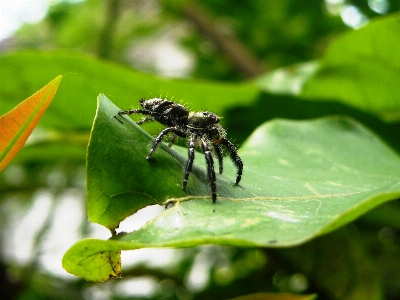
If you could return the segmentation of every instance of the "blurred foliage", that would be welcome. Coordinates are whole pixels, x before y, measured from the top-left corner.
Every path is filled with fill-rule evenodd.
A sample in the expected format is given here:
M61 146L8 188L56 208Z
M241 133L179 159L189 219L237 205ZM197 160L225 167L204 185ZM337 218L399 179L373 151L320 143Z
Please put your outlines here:
M0 43L2 54L0 65L0 114L4 113L59 74L66 73L54 100L40 125L16 159L0 175L0 203L1 235L0 290L6 299L224 299L261 292L317 293L320 299L376 299L398 299L400 295L400 210L398 200L388 203L373 210L348 226L298 247L286 249L219 247L208 246L174 251L174 259L170 265L157 266L148 261L124 265L123 279L94 284L56 272L56 267L47 267L54 255L58 266L64 251L77 240L95 234L83 211L85 188L85 152L95 111L96 96L102 92L123 108L137 105L137 98L163 95L186 101L193 108L214 110L224 117L223 123L237 143L242 143L258 125L272 118L306 119L335 114L351 116L370 128L395 150L400 151L399 124L395 119L388 123L372 110L352 106L347 102L336 102L337 98L321 101L300 98L288 90L273 94L242 80L271 75L278 68L289 66L286 71L291 72L293 65L321 59L328 47L343 34L379 17L400 11L399 0L327 0L305 1L297 0L267 1L253 0L237 2L223 1L114 0L110 1L87 0L83 1L56 1L50 7L45 19L35 24L24 24L13 37ZM209 85L221 92L231 86L239 86L230 93L237 94L236 101L219 103L207 102L207 95L202 94L202 85ZM144 296L126 288L125 282L133 287L151 285L151 291ZM164 79L133 71L131 67L139 71L165 76L195 78L189 81ZM22 251L22 241L31 251L23 260L16 255ZM144 127L153 134L160 129L156 124ZM62 220L61 231L51 234L58 221ZM66 239L69 245L49 244L52 240L60 242ZM228 84L202 81L198 78L224 81ZM361 22L349 23L348 12L353 12L353 19ZM389 49L387 55L398 55L398 49ZM78 206L63 206L72 199ZM138 82L132 82L135 75L142 79ZM33 210L35 223L28 217ZM398 74L391 74L394 83ZM70 219L65 220L61 217L67 214ZM76 55L77 51L88 55Z
M165 51L165 55L170 54L170 47L191 58L194 65L185 72L185 76L224 80L236 80L256 74L248 72L238 67L238 58L232 57L231 51L241 51L240 45L249 50L240 58L251 65L251 61L259 65L258 72L272 70L276 68L319 58L329 43L347 28L338 15L350 6L355 7L368 18L380 15L370 8L382 4L384 13L396 12L400 9L398 1L394 0L328 1L320 0L314 1L312 5L307 1L291 0L276 2L255 0L243 2L239 5L233 5L228 1L202 1L200 5L194 1L184 0L178 2L168 1L134 1L120 0L108 1L88 0L78 4L61 1L50 8L47 18L37 25L23 27L16 35L16 46L40 48L72 48L90 52L128 64L145 71L162 73L163 69L157 66L156 56ZM217 43L222 37L227 40L225 47Z

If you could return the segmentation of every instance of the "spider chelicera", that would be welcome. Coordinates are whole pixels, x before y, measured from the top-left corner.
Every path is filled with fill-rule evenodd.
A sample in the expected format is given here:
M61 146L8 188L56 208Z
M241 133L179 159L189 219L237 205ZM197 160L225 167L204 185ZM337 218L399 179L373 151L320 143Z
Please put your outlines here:
M155 98L147 100L141 99L138 101L142 108L122 111L117 112L119 116L126 114L129 115L138 113L147 116L137 122L139 125L149 121L156 121L166 126L155 139L146 159L150 159L157 147L165 136L169 133L174 133L169 145L172 145L177 136L184 138L189 138L188 151L188 160L186 165L182 188L185 191L195 156L195 150L196 144L198 141L205 156L208 176L210 182L213 202L215 203L217 198L216 185L216 178L214 168L213 156L210 150L210 145L218 159L219 165L219 173L221 174L223 170L223 157L221 145L225 146L229 153L230 157L237 169L236 185L240 182L243 169L243 164L241 159L237 153L237 150L233 143L226 138L226 132L219 123L220 119L216 114L207 111L195 112L191 112L184 106L180 104L160 98ZM114 117L121 123L117 116Z

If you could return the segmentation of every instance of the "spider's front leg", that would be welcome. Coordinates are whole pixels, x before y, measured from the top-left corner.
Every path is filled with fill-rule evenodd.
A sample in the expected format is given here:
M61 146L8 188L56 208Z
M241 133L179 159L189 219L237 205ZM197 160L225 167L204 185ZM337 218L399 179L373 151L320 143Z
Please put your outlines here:
M212 154L208 146L206 141L203 139L200 140L201 147L206 159L208 177L209 177L211 187L212 195L212 199L215 204L217 198L216 189L216 177L214 169L214 164Z
M132 109L134 110L129 110L121 111L123 110L118 111L118 112L117 115L113 115L115 116L113 117L119 122L122 124L124 123L121 120L117 118L117 116L121 116L125 114L126 114L130 115L128 114L142 113L142 114L144 113L143 110L137 109ZM147 114L147 110L146 113L144 114Z
M140 113L141 114L150 115L151 113L151 112L146 110L140 109L133 109L131 110L120 110L118 113L119 116L121 116L125 114L129 115L132 114Z
M147 110L139 109L134 109L130 110L124 110L126 111L121 110L113 117L122 124L124 123L116 117L118 116L116 115L121 116L125 114L127 115L134 114L140 113L138 114L149 115L153 117L146 117L136 122L139 126L140 125L146 122L150 121L154 121L154 117L158 117L162 114L154 112L152 112Z

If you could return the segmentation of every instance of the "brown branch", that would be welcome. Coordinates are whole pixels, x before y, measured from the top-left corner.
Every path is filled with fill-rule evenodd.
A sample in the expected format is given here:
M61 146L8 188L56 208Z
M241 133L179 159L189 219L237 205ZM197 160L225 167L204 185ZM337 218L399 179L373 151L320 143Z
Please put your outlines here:
M245 77L253 77L266 71L262 62L255 57L249 49L239 41L233 37L226 36L222 31L215 23L211 15L204 8L194 1L189 1L183 8L184 15L196 26L199 31L213 42L220 50L223 53L227 56L239 71L243 73Z

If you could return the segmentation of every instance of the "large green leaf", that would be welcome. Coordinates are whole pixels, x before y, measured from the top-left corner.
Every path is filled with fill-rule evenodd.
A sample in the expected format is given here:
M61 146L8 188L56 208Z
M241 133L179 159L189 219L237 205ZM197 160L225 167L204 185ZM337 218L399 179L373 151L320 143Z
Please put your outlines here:
M56 103L50 107L40 124L53 128L72 130L90 130L96 107L96 97L100 91L111 98L122 108L129 108L137 105L139 98L149 98L160 96L172 98L178 101L190 101L191 108L200 110L210 109L221 114L227 107L240 103L249 103L258 94L258 89L253 85L246 83L224 83L194 80L167 79L139 72L110 61L100 60L88 55L66 51L23 51L0 55L1 75L5 78L13 78L13 80L0 80L0 108L5 111L12 109L17 103L45 83L51 78L59 74L64 74L63 83L59 89Z
M256 87L247 83L237 84L200 81L196 80L181 80L160 78L153 75L141 73L113 62L97 59L92 56L70 51L40 51L24 50L0 55L1 75L5 78L13 78L13 80L0 80L0 114L10 110L29 94L35 92L38 86L43 85L50 78L60 74L64 74L63 83L58 90L57 101L51 105L42 119L41 126L52 131L44 131L38 139L31 139L29 144L17 156L15 162L35 161L38 157L42 160L59 159L66 159L83 161L85 157L85 151L96 108L96 97L100 91L112 97L121 108L127 109L138 104L138 98L149 98L160 95L170 97L180 101L190 100L192 108L201 110L210 109L222 115L225 109L233 104L244 103L250 103L259 91ZM149 130L156 133L157 127L149 128ZM60 146L64 147L62 151L56 151Z
M113 229L127 216L140 208L153 203L161 203L173 197L181 200L137 231L115 237L109 241L83 240L72 247L63 257L63 266L67 271L91 280L102 281L108 278L107 268L102 268L104 273L87 275L87 269L95 269L97 256L116 251L146 247L186 247L204 244L221 244L226 245L284 247L298 245L347 223L381 203L400 197L400 158L373 134L351 119L333 117L307 121L274 120L259 127L242 146L240 152L245 168L241 186L234 186L235 171L231 163L225 163L224 175L217 175L219 197L216 204L212 203L202 155L198 152L194 170L189 180L188 196L180 188L185 160L186 149L177 147L172 150L163 144L158 148L152 160L146 162L145 158L153 138L127 118L121 118L123 125L113 118L119 109L101 95L88 151L88 190L87 207L90 220Z
M344 35L333 42L321 60L319 69L313 77L305 85L301 95L309 98L332 100L336 99L353 106L378 115L387 120L400 120L400 104L398 91L400 84L400 13L374 20L364 27Z

